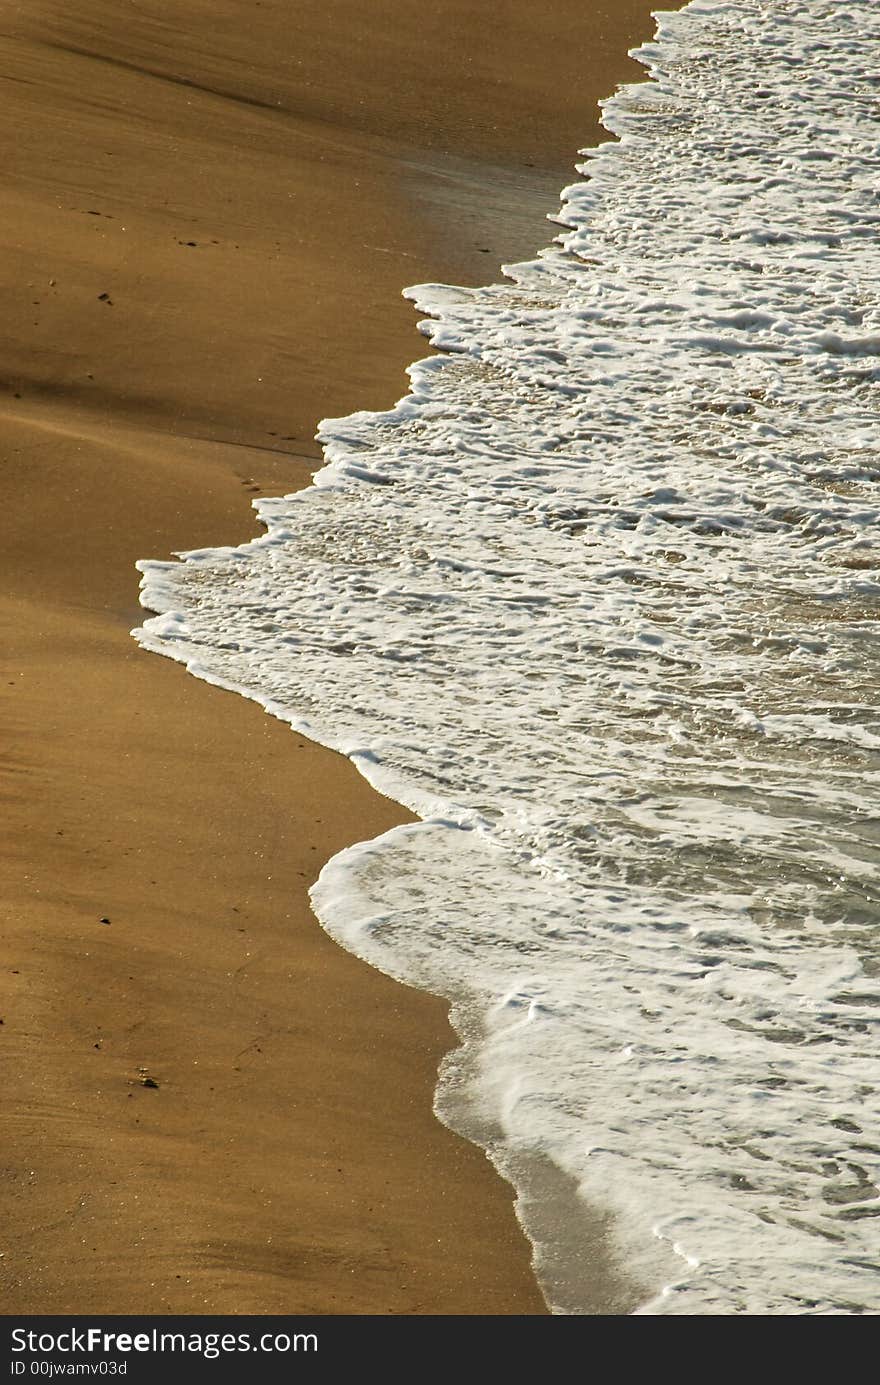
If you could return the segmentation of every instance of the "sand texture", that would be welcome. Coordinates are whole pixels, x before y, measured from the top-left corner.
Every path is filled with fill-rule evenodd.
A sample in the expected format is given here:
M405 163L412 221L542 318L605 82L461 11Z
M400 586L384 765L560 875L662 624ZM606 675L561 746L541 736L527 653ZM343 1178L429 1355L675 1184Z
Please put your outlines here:
M249 500L308 484L318 419L391 404L405 389L403 366L426 351L400 288L424 280L481 283L548 240L546 222L579 148L596 137L594 102L638 70L622 55L651 29L647 2L620 0L609 16L587 0L479 4L267 0L38 0L0 7L3 316L0 325L2 423L4 812L0 1012L4 1091L0 1303L3 1312L542 1313L510 1191L478 1151L439 1126L430 1108L437 1062L452 1040L443 1004L388 981L334 946L310 915L306 889L332 852L403 820L402 810L371 792L347 762L302 740L254 706L138 649L127 632L138 622L136 559L249 538L256 530Z

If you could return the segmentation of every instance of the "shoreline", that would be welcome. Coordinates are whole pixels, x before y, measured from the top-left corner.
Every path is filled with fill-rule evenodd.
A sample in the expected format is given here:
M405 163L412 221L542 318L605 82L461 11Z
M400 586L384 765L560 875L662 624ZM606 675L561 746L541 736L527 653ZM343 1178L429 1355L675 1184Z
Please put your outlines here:
M399 290L420 278L477 284L553 236L543 223L590 134L583 112L638 69L622 55L651 29L648 4L630 2L587 66L520 3L497 48L486 54L477 19L414 15L389 0L366 22L353 4L309 23L295 74L283 63L284 7L273 0L244 35L242 5L226 0L206 20L189 0L185 42L169 48L181 7L156 2L122 38L109 0L95 0L72 17L46 3L2 40L13 69L25 74L4 129L11 170L5 231L11 314L4 331L7 507L12 520L4 611L13 658L8 686L11 843L4 856L4 1041L11 1070L6 1243L0 1278L3 1312L543 1313L508 1188L479 1151L443 1128L431 1111L437 1063L453 1041L443 1002L394 984L337 947L315 923L305 894L323 863L343 847L406 819L342 761L246 703L138 650L127 631L137 620L135 559L244 540L257 529L241 501L302 487L320 459L311 435L319 418L380 407L404 391L403 367L426 350ZM456 101L436 99L412 67L436 50L443 23ZM397 92L380 91L382 63L414 74ZM568 2L553 7L560 28L592 23ZM551 137L567 172L539 153ZM486 121L485 90L495 93L497 123Z

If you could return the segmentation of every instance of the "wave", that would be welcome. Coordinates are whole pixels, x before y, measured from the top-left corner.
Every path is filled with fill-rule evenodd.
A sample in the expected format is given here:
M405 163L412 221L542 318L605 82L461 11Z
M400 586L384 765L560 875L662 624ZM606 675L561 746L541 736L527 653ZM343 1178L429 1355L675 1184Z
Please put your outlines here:
M438 354L411 367L411 392L394 409L321 424L326 464L309 491L256 504L266 534L241 548L201 550L172 563L143 562L141 644L257 701L307 735L348 755L370 781L423 819L334 857L312 891L319 919L341 943L392 975L449 998L462 1046L442 1065L436 1109L513 1179L543 1288L556 1312L590 1312L590 1209L600 1209L608 1273L624 1285L610 1310L655 1314L845 1314L875 1311L879 1283L873 1231L879 1210L878 913L877 517L876 389L880 368L877 81L872 71L880 14L867 0L699 0L659 19L656 40L636 51L652 81L624 88L603 107L616 141L585 152L584 179L563 192L560 238L531 262L505 268L506 282L475 290L427 284L407 291Z

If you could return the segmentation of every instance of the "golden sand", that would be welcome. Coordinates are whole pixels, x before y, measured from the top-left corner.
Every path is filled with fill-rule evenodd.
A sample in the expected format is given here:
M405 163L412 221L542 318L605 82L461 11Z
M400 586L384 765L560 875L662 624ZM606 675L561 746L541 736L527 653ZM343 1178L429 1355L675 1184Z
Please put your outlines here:
M419 5L398 0L295 6L284 0L142 0L121 10L116 0L36 0L3 16L2 366L4 569L6 835L0 868L4 1135L0 1304L5 1313L542 1313L508 1188L480 1153L441 1127L430 1109L437 1062L452 1040L443 1003L394 984L335 947L311 917L305 890L332 852L403 820L402 810L371 792L347 762L303 741L248 702L210 687L135 646L136 559L245 539L256 531L248 501L308 483L318 419L391 404L404 390L403 366L425 350L399 289L419 280L483 283L548 240L544 216L571 175L576 148L596 139L595 100L637 73L624 51L651 31L646 0L618 0L611 16L587 0L509 1L493 10L462 0Z

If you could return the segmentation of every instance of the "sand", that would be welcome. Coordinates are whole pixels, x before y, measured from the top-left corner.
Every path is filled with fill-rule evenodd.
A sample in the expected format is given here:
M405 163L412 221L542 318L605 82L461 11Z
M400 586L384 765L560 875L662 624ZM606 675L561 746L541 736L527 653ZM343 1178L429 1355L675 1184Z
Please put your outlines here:
M405 389L403 366L426 351L400 288L424 280L483 283L548 240L545 220L581 146L596 139L595 100L638 72L624 52L652 29L645 0L618 0L611 15L589 0L508 1L492 10L459 0L420 6L395 0L298 6L282 0L142 0L121 10L116 0L36 0L2 14L2 252L3 583L5 831L0 867L4 1133L0 1302L3 1313L543 1313L510 1191L479 1152L440 1126L431 1111L437 1061L452 1042L444 1005L376 974L332 944L309 913L307 886L334 851L404 820L402 809L371 792L347 762L300 739L251 704L192 679L178 666L137 649L128 632L138 621L136 559L249 538L256 530L249 500L306 485L318 453L312 438L319 418L390 405ZM596 1312L614 1287L597 1271Z

